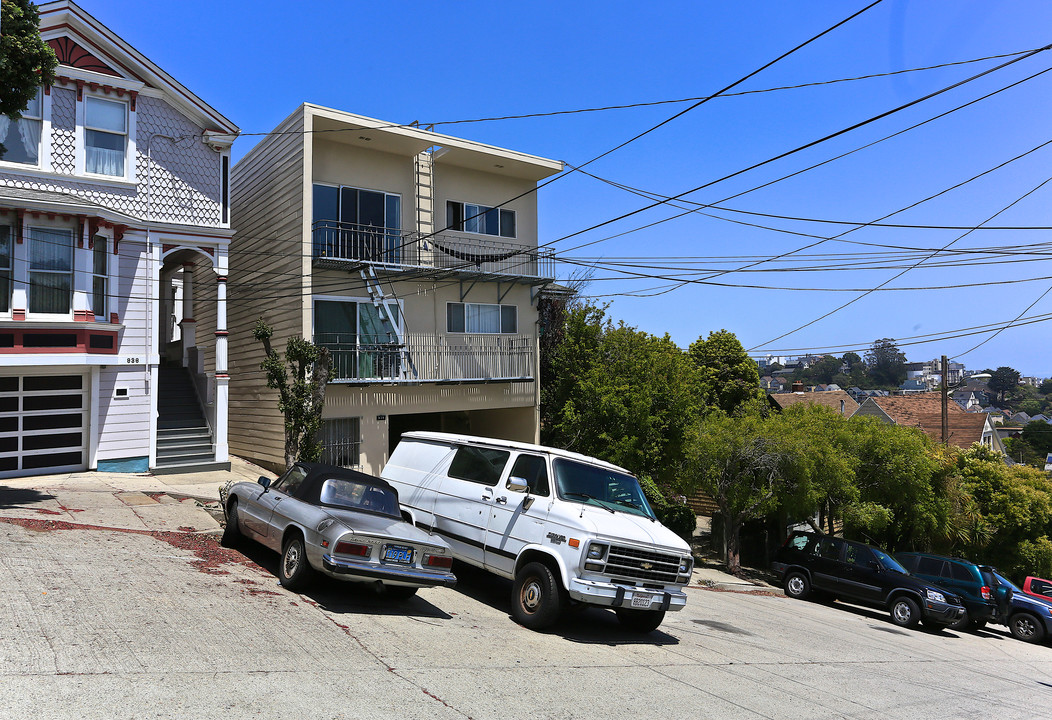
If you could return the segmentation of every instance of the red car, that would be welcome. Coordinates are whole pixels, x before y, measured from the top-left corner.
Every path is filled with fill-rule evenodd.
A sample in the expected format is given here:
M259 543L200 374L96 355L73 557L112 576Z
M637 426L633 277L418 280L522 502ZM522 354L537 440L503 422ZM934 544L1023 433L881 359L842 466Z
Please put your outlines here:
M1043 579L1035 577L1029 576L1024 581L1022 588L1025 593L1046 601L1052 600L1052 580Z

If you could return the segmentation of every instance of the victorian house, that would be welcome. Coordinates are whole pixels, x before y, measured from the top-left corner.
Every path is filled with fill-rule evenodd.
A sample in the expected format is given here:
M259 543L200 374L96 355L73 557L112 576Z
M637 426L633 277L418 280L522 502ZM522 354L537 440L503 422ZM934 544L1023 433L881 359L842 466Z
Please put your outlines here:
M378 473L403 431L440 430L535 442L539 436L538 299L554 282L554 259L550 250L538 246L536 183L562 170L562 163L441 134L426 128L393 124L304 103L240 160L232 172L232 213L238 233L231 246L231 260L240 268L230 287L231 397L230 443L233 451L269 467L283 468L284 430L275 392L268 389L260 365L264 348L251 336L255 321L262 316L274 330L273 347L282 352L289 337L303 337L330 348L333 361L321 432L325 461Z
M0 160L0 477L92 469L116 471L177 470L226 464L227 363L226 356L225 287L230 229L228 203L229 147L238 131L236 126L73 2L64 0L40 4L40 32L59 57L56 83L41 88L19 121L0 117L0 140L6 149ZM200 310L212 318L210 335L195 332L195 315ZM204 286L210 302L193 302Z

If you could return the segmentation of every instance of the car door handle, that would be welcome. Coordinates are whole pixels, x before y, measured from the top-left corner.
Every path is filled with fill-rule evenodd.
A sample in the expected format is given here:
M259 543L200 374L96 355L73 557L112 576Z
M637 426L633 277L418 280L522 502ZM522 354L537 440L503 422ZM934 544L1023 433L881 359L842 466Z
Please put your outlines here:
M502 505L507 503L507 498L504 496L503 496L496 498L496 504L502 504Z

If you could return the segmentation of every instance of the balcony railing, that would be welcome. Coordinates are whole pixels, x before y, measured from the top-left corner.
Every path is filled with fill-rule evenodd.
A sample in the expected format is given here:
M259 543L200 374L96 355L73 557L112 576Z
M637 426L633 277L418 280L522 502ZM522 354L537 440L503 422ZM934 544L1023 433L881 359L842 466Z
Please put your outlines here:
M478 235L455 234L444 232L428 235L388 228L331 221L316 221L312 227L313 255L316 260L363 262L398 269L440 269L448 271L542 279L554 278L554 255L552 250L497 240Z
M401 382L408 383L531 380L534 376L534 338L527 335L462 335L440 336L418 333L403 335L401 344L393 342L372 342L373 338L354 335L318 333L315 342L328 348L332 356L331 381L348 383L363 382Z

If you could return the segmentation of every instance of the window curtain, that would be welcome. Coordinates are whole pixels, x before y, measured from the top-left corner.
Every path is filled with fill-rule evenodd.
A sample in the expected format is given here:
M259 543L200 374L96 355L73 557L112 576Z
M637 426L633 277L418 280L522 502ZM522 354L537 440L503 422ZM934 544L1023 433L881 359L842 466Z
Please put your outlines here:
M36 119L31 119L23 118L18 121L19 131L23 146L30 163L37 163L39 158L39 148L41 132L41 121Z
M466 322L466 331L470 333L500 333L500 305L468 304L465 306Z
M91 173L121 177L125 175L124 168L125 154L124 137L119 135L91 130L86 130L86 171Z
M0 115L0 141L5 147L5 152L2 159L9 162L15 162L29 164L36 164L39 160L39 147L41 131L41 119L23 118L14 122L5 115Z
M73 234L71 230L30 228L25 232L30 241L29 293L29 313L68 314L71 308L71 291L73 248Z

